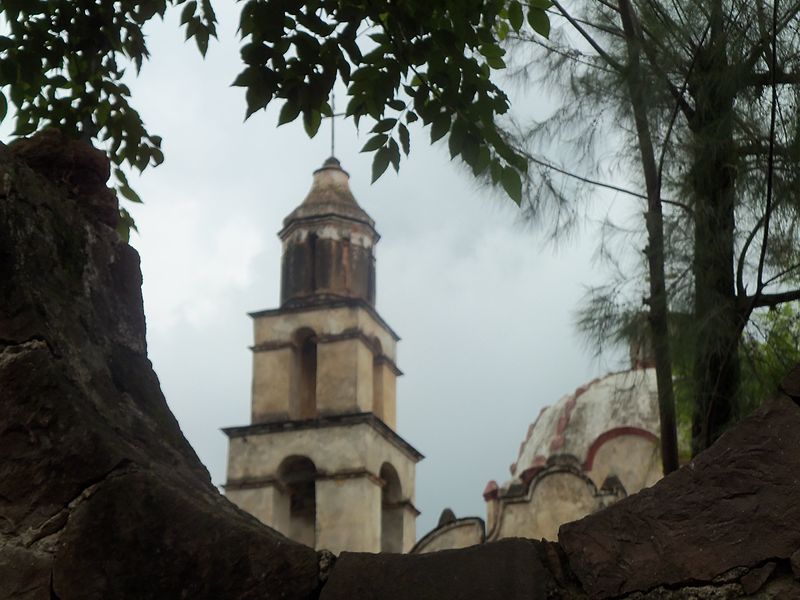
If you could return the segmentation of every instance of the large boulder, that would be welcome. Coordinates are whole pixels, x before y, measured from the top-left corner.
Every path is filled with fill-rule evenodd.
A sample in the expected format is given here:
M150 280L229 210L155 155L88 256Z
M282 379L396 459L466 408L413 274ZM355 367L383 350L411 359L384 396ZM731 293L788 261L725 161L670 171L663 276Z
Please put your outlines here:
M390 554L342 553L323 589L320 600L492 600L545 600L549 598L562 598L585 597L561 570L562 557L554 544L524 539L506 539L499 541L457 550L447 550L422 554Z
M288 540L235 507L218 493L168 408L147 356L138 254L116 234L117 196L106 187L110 167L103 153L50 131L0 150L0 486L0 598L132 598L268 598L305 599L317 596L319 586L317 553Z
M790 574L782 584L792 589L787 598L800 597L800 586L792 581L790 566L800 577L800 565L792 565L792 557L800 555L800 407L788 395L779 394L752 415L725 434L710 448L699 455L690 463L653 486L600 512L560 527L559 540L574 573L591 597L610 598L633 592L709 584L712 588L727 585L733 597L755 592L771 578ZM679 590L660 597L693 597L690 589L683 596ZM798 371L784 383L784 389L790 388Z

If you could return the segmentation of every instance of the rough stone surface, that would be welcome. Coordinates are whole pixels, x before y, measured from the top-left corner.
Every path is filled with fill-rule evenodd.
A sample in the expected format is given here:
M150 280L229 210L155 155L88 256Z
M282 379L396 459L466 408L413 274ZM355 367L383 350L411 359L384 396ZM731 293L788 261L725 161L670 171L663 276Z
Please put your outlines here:
M0 150L0 449L0 598L50 599L97 598L312 598L318 589L317 556L314 550L293 544L235 507L218 493L169 410L147 357L138 254L115 233L117 207L115 194L106 188L109 166L103 154L51 131Z
M763 587L766 582L774 572L777 565L775 562L770 561L764 565L750 571L740 579L744 592L748 594L753 594Z
M571 598L571 592L558 584L546 566L547 557L542 543L523 539L508 539L468 548L415 555L351 553L342 552L319 600L439 600L448 599L471 600L536 600L548 598Z
M797 442L800 425L800 407L783 395L778 395L718 440L716 444L681 469L649 488L604 510L560 528L559 540L577 577L591 596L605 598L635 591L646 591L660 586L673 587L711 581L717 576L738 566L755 568L770 560L788 560L800 546L800 446Z

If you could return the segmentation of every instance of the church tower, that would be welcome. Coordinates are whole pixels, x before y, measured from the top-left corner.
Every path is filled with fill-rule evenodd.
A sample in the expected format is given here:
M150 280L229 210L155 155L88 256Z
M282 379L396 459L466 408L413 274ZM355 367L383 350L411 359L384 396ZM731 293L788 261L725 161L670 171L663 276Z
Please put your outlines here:
M357 203L349 188L349 174L331 157L314 174L311 190L303 202L287 216L279 236L282 242L281 308L251 313L254 325L251 425L224 429L229 439L226 495L231 501L285 535L308 546L334 551L405 552L414 544L417 511L414 505L415 464L424 457L396 433L396 377L402 374L395 363L398 337L375 310L375 245L379 238L372 219Z

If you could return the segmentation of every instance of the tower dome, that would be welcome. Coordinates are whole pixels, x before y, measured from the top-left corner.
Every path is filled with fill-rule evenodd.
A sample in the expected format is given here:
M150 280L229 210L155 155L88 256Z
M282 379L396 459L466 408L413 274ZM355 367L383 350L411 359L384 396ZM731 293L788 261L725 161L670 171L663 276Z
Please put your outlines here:
M330 157L314 174L311 188L304 201L284 219L284 226L279 235L283 243L281 294L281 306L306 305L340 299L360 299L375 305L375 263L373 247L379 238L371 218L358 204L349 187L349 176L335 157Z

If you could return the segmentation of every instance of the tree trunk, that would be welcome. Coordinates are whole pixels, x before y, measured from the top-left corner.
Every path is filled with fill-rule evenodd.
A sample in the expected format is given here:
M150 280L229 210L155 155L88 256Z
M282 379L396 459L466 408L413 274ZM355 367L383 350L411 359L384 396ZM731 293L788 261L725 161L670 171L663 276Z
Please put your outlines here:
M645 217L648 236L647 256L649 273L649 320L655 358L659 405L662 466L665 475L678 468L677 436L670 347L668 333L668 308L665 284L665 264L661 186L654 154L652 138L647 117L646 103L643 96L643 83L640 70L640 53L641 41L636 18L629 0L619 0L620 12L628 50L629 63L628 88L633 111L647 192L648 206Z
M712 5L710 35L707 44L701 48L689 88L695 103L695 114L690 123L693 139L693 167L691 179L695 204L695 252L693 268L695 291L694 319L696 340L694 346L693 368L694 398L692 429L692 451L693 456L711 445L724 430L734 415L740 389L740 369L738 349L740 327L737 309L734 273L735 179L735 146L733 137L734 99L732 76L729 70L721 1L717 0Z

